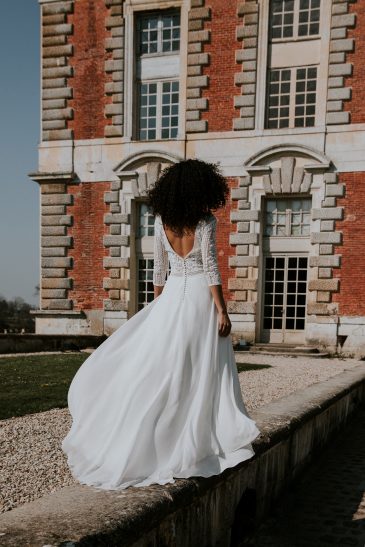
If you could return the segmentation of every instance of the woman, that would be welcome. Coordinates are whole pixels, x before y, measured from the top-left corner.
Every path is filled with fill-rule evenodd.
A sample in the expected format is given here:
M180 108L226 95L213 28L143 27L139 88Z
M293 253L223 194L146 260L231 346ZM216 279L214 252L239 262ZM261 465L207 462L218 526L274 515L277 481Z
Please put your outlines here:
M175 482L174 478L215 475L255 455L251 443L260 433L254 421L248 416L241 394L230 334L231 325L222 293L221 277L217 261L215 237L217 220L212 211L225 205L229 189L217 166L197 159L188 159L165 168L155 185L147 192L148 202L155 217L154 258L153 282L155 298L120 327L87 358L74 376L68 392L68 406L73 419L72 427L61 443L73 476L81 483L112 490ZM166 281L169 261L172 270Z

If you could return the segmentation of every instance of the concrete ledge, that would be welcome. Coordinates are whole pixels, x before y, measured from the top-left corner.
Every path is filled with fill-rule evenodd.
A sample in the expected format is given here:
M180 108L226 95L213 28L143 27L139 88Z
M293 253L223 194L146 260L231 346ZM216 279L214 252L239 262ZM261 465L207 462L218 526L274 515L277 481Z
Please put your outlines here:
M0 354L37 352L52 351L79 350L87 348L96 348L108 337L105 335L80 335L48 334L26 333L22 334L12 333L0 334Z
M176 483L139 488L134 487L119 491L104 491L83 485L68 487L13 510L0 516L1 545L12 547L23 545L35 546L92 545L146 547L150 545L172 545L180 547L238 546L246 531L265 516L278 496L305 467L337 431L341 429L356 408L365 404L365 364L335 376L324 382L318 383L269 404L251 413L262 433L253 444L256 453L253 458L210 478L176 479Z

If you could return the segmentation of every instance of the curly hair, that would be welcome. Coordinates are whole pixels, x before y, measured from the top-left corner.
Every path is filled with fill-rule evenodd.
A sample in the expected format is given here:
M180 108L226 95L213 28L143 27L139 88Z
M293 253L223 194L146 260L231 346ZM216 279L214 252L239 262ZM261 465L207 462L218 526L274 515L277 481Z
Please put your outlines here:
M217 164L208 162L198 159L187 159L165 167L154 185L147 190L147 201L153 215L159 214L163 223L180 236L186 231L192 231L200 220L211 215L212 211L225 206L229 191L229 187L225 178L220 171Z

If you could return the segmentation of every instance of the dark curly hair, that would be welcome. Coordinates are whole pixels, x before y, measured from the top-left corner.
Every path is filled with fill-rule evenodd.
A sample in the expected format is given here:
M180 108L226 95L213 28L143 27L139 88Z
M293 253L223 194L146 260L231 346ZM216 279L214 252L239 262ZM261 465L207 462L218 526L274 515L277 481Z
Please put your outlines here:
M209 163L199 159L186 159L166 167L162 171L154 186L150 187L147 192L148 205L153 215L159 214L163 223L180 236L186 231L192 231L200 220L211 215L212 211L225 206L229 192L229 188L226 180L215 163Z

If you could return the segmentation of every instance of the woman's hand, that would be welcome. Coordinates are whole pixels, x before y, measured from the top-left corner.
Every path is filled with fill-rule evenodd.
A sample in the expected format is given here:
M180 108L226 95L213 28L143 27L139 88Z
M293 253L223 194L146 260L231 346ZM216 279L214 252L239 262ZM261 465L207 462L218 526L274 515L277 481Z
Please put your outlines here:
M223 296L222 285L218 284L219 285L210 285L209 287L215 302L218 313L219 330L219 335L224 336L228 336L231 330L231 322L228 315L226 306L225 301Z
M218 313L219 335L224 337L228 336L231 330L231 322L228 315L227 311L220 311Z
M162 286L154 285L154 299L156 298L162 293L164 286Z

